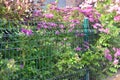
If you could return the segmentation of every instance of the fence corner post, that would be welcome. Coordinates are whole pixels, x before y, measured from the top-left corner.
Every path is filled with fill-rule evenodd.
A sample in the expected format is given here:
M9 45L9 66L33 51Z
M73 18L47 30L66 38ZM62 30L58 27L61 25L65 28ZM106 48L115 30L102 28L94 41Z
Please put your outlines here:
M88 41L88 37L89 31L88 32L89 26L89 21L87 17L85 17L83 23L83 31L85 36L84 37L84 41Z
M90 77L88 69L86 75L86 80L90 80Z
M85 16L83 23L83 32L85 36L84 37L84 42L88 42L89 40L89 36L88 38L89 34L89 27L90 29L89 23L89 19L86 17ZM90 80L89 69L86 69L86 71L85 80Z

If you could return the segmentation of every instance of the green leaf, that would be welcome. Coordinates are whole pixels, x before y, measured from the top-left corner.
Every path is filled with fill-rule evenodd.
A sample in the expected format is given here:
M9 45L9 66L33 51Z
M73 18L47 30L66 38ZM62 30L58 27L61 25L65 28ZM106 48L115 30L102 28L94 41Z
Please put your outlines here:
M117 69L113 67L111 67L108 69L112 72L117 72Z

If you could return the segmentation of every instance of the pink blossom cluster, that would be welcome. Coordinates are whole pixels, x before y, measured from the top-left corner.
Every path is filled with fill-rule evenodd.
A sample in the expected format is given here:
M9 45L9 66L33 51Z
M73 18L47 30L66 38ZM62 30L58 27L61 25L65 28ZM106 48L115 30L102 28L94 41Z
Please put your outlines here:
M115 12L116 14L114 17L114 21L119 22L120 20L120 0L113 0L112 4L110 5L108 10L107 11L111 13Z
M93 23L100 21L97 19L99 19L101 15L100 14L100 13L96 11L93 7L88 7L86 8L81 10L81 12L85 15L83 16L89 17L87 18L91 21L89 22L95 22Z
M64 30L65 26L61 23L49 22L42 22L44 21L40 22L37 24L37 30L44 29L50 29L48 30L54 29L55 30L55 34L58 35L61 33L64 33ZM58 29L59 29L59 30L58 31Z
M57 25L56 23L52 22L47 22L41 21L43 22L39 22L37 25L37 28L38 30L42 28L47 29L55 28Z
M39 18L41 22L38 23L37 28L38 30L42 28L49 29L54 28L58 25L57 24L53 22L61 22L59 23L63 22L62 23L68 22L69 24L68 26L67 24L68 30L68 32L72 32L76 25L81 23L81 21L85 18L83 17L87 17L91 23L93 27L94 28L100 31L101 32L107 33L108 34L110 32L108 28L104 28L99 22L99 17L100 19L101 15L93 6L87 6L84 8L78 7L74 7L70 8L72 7L61 8L57 7L57 2L53 2L55 3L51 3L48 9L44 12L40 11L42 10L35 11L33 12L33 16L37 17ZM96 0L85 0L85 3L89 3L87 4L92 5L92 3L96 3L98 1ZM117 20L120 18L116 17L115 16L115 20ZM58 30L56 33L58 34ZM79 37L81 35L80 33ZM63 27L62 25L61 27ZM60 26L59 27L60 29Z
M77 46L75 49L75 51L81 51L82 49L82 48Z
M99 17L100 19L101 15L93 6L87 6L84 8L78 7L74 7L70 8L72 7L61 8L57 7L57 2L53 2L55 3L51 3L49 7L45 13L44 11L42 15L41 14L42 12L40 11L36 11L32 14L35 16L36 16L41 19L42 23L40 22L39 24L38 22L37 29L44 28L48 28L46 29L50 28L49 29L57 26L58 25L53 22L68 22L69 23L68 27L68 31L71 32L72 32L76 25L81 23L81 21L85 18L83 17L87 17L92 24L93 28L94 28L100 31L101 32L107 33L108 34L110 32L108 28L104 28L99 22ZM98 1L96 0L91 0L87 1L88 0L84 1L90 5L92 5L92 3L96 3ZM50 22L51 20L52 22ZM58 34L58 31L57 32Z
M54 17L55 16L51 13L47 13L49 14L44 14L45 19L46 18L49 18L50 19Z
M56 12L58 17L62 17L63 21L66 21L79 23L80 21L80 19L78 17L81 15L83 15L84 18L84 16L89 17L89 19L91 22L98 21L99 17L100 17L100 13L97 12L94 8L90 6L89 8L87 5L87 7L83 9L80 7L71 7L61 8L57 7L57 3L55 2L56 3L52 3L47 10L47 14L46 12L44 13L43 14L45 18L53 18L57 15L55 14ZM34 13L33 14L37 15L41 12L39 11L37 11ZM95 2L94 0L93 2ZM76 15L77 14L79 15Z
M88 41L84 41L82 45L82 47L78 46L75 48L75 51L85 51L90 48L89 45L90 45Z
M120 48L117 48L113 47L113 49L112 49L114 53L114 57L112 57L111 52L108 48L104 50L105 56L105 58L109 60L110 61L114 60L113 61L113 64L116 65L117 65L119 61L118 57L120 57Z
M110 32L109 28L105 28L102 26L103 25L99 23L99 19L101 15L100 14L100 13L96 11L93 7L88 7L84 9L83 8L82 12L89 20L92 24L93 28L94 28L101 32L109 34Z
M23 28L22 27L21 32L28 36L32 35L33 33L31 29L27 29Z
M43 16L42 15L42 11L40 10L36 10L34 11L33 12L33 17Z
M114 21L120 21L120 15L116 15L114 18Z
M82 37L86 34L80 32L77 30L76 29L75 36L78 37Z

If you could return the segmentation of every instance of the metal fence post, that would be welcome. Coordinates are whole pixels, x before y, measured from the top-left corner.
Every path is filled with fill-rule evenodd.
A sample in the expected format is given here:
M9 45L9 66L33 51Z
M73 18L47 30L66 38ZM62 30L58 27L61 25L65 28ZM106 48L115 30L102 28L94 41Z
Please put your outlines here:
M86 76L85 80L90 80L89 71L90 70L86 70Z
M88 38L89 34L89 30L90 26L89 25L89 21L87 17L84 18L83 26L84 36L85 34L84 38L84 42L88 42L89 40L89 36ZM86 68L86 73L85 80L91 80L88 78L90 78L89 74L89 70L87 69Z
M89 32L88 29L90 28L89 25L89 21L87 17L85 17L84 20L83 25L83 29L85 36L84 37L84 41L88 41L88 36Z

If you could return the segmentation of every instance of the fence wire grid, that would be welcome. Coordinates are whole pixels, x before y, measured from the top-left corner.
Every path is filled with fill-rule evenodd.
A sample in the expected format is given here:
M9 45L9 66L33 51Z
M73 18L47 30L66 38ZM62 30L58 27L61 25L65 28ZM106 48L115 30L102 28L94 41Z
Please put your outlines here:
M69 33L69 29L66 28L62 29L57 28L47 29L42 28L39 30L36 28L39 22L39 21L26 22L22 22L6 21L8 22L1 21L0 24L0 60L1 58L0 65L0 80L89 80L89 73L86 69L80 69L73 66L74 67L71 67L72 63L67 65L67 62L61 61L63 57L64 58L68 61L68 59L73 58L74 54L73 56L72 51L74 53L79 51L84 54L84 52L86 49L84 45L82 44L85 43L85 42L93 45L96 40L96 34L94 30L89 26L89 24L88 20L84 20L84 21L83 25L80 24L76 26L74 30L70 32ZM21 31L22 28L32 29L32 31L31 35L26 35L23 33ZM63 23L56 23L57 25L61 25ZM73 62L73 64L77 65L78 64ZM62 55L65 54L64 56Z

